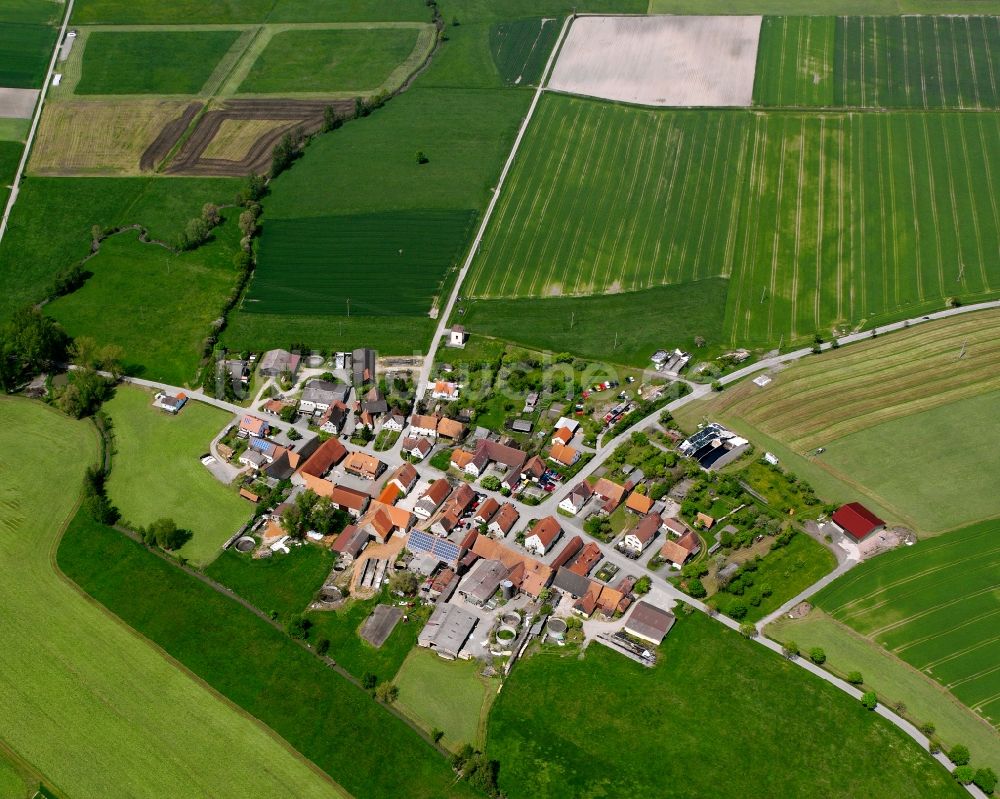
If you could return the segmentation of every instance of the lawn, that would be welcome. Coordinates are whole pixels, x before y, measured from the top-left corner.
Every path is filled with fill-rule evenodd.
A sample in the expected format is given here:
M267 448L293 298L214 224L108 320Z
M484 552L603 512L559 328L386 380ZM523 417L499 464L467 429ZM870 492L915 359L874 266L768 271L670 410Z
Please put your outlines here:
M157 245L140 243L137 232L129 231L104 241L100 253L86 264L92 274L83 287L46 305L46 312L58 320L71 336L88 335L102 344L113 343L124 347L127 372L174 385L187 385L196 379L205 339L239 279L232 258L239 250L239 232L233 211L229 212L234 218L216 231L217 240L190 252L175 254Z
M0 140L0 186L10 186L13 182L22 153L23 149L23 143L15 141L4 141Z
M403 664L394 681L399 689L398 707L429 732L438 729L444 732L443 745L455 751L465 743L482 746L482 717L499 684L497 680L490 680L479 675L482 665L480 661L445 661L430 650L414 649Z
M23 142L26 138L31 122L30 120L10 118L0 118L0 141Z
M290 30L274 34L238 88L239 93L286 94L290 92L371 92L386 82L392 72L410 56L417 44L420 27L393 27L336 29Z
M48 66L55 40L55 32L52 27L42 24L28 24L6 23L0 20L0 86L15 88L41 88Z
M857 799L891 796L936 797L964 795L956 782L909 737L840 691L699 613L679 619L661 648L661 663L649 670L598 644L591 644L583 658L550 650L525 658L514 668L490 714L487 754L500 761L499 786L510 797L617 796L662 795L666 785L672 797L737 796L818 796ZM692 768L695 763L725 763L725 767ZM891 752L891 757L871 757L872 752ZM850 768L831 767L837 763L851 763Z
M402 721L389 713L358 687L255 614L112 529L92 524L75 525L65 536L58 552L59 566L90 595L251 716L263 722L343 786L343 790L357 797L404 796L420 799L474 795L464 783L453 784L453 772L442 757ZM257 775L260 771L247 769L242 759L242 773ZM232 787L218 791L218 795L232 795ZM300 794L286 786L285 796ZM233 762L232 751L221 762ZM199 795L193 790L179 795Z
M744 597L739 597L723 592L713 596L711 604L718 606L722 612L726 612L730 602L741 601L749 609L744 621L752 623L760 620L827 574L836 567L836 560L832 552L809 536L800 532L793 536L789 544L771 551L763 557L754 576L754 588L769 586L772 591L771 595L762 599L759 605L755 606Z
M956 697L1000 730L1000 672L996 665L997 618L1000 613L1000 597L997 592L997 571L1000 566L999 521L990 521L898 549L861 564L814 596L815 605L948 688Z
M193 531L193 536L177 553L197 565L205 565L218 556L221 546L250 517L251 506L232 489L219 483L199 461L200 456L207 452L211 441L231 419L229 413L201 403L190 401L176 417L152 407L152 394L142 389L123 385L118 388L114 398L104 406L112 421L115 447L112 472L108 484L108 495L127 521L134 525L147 525L159 518L172 518L179 527Z
M436 297L440 296L446 272L457 263L476 214L472 211L411 211L405 212L273 220L264 223L256 274L242 306L243 312L292 315L371 316L422 316L428 314Z
M92 225L98 224L105 228L131 224L144 224L154 238L175 239L190 218L199 215L204 202L228 202L236 192L240 182L228 179L152 178L113 179L105 178L28 178L22 185L17 205L0 248L0 283L5 287L0 296L0 317L6 316L26 303L35 302L44 297L55 274L79 261L90 252Z
M562 20L558 18L530 18L496 23L490 27L490 50L503 81L509 85L537 85L541 79L544 68L562 27Z
M769 625L766 633L780 642L794 641L803 653L815 647L822 648L827 658L825 667L844 677L856 669L862 673L866 690L875 690L884 703L895 706L901 703L905 706L905 715L919 724L930 721L936 728L935 736L948 747L961 742L968 746L977 764L1000 769L1000 734L931 679L885 650L876 646L846 626L832 619L816 608L804 619L782 619Z
M157 799L164 796L289 796L329 797L332 789L260 725L224 702L83 596L55 569L54 556L64 523L73 515L85 467L98 461L97 438L90 423L71 421L48 407L19 399L1 398L0 459L0 527L5 534L0 598L4 611L3 657L0 661L0 738L68 796L98 796L110 799ZM251 769L231 755L235 751L268 768ZM162 609L164 594L154 590L146 598ZM80 543L88 552L93 540L84 531ZM86 519L79 518L73 529L87 528Z
M205 571L208 576L228 587L266 613L277 613L282 620L303 613L332 569L334 561L333 553L325 547L307 544L293 549L289 554L275 553L267 559L253 559L250 555L231 549L220 554Z
M310 613L308 617L314 626L310 636L315 640L325 638L330 641L330 656L341 666L358 679L369 673L375 674L379 682L393 679L416 642L419 633L430 614L430 608L404 609L409 618L408 622L399 621L386 641L377 649L359 636L359 630L378 603L391 604L391 599L387 592L380 596L369 600L350 600L343 608L333 611L319 611Z
M909 316L943 305L952 295L968 299L992 296L1000 289L988 254L1000 246L1000 220L992 204L1000 167L988 144L999 132L1000 118L979 114L944 113L824 114L650 110L553 95L543 99L469 275L468 295L483 297L540 297L627 291L718 276L731 277L725 322L730 343L764 344L807 340L816 330L847 329Z
M28 23L52 25L60 21L64 10L63 4L54 0L6 0L0 7L0 22L7 23Z
M240 35L239 30L191 31L93 31L88 34L82 64L82 75L75 88L76 95L113 95L146 94L161 95L198 93L219 62Z
M551 352L566 352L610 362L645 367L656 349L679 347L693 349L695 336L703 336L708 347L717 347L724 342L724 308L728 283L725 279L713 278L694 282L601 296L503 300L467 299L455 307L465 313L454 318L476 334L488 335ZM654 319L655 325L643 322Z

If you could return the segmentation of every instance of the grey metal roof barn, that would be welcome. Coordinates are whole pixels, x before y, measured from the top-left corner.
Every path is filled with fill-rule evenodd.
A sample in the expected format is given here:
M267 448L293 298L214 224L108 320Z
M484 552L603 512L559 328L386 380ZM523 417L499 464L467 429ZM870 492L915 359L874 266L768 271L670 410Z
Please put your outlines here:
M675 617L667 611L652 605L644 601L639 601L634 607L624 627L626 632L658 645L660 644L675 622Z
M450 659L455 659L475 627L478 621L477 617L457 605L447 604L439 604L418 637L418 646L436 650L440 656Z
M486 603L496 592L502 580L506 579L510 571L500 560L484 559L477 562L466 576L459 588L459 594L466 597L469 601L480 605Z

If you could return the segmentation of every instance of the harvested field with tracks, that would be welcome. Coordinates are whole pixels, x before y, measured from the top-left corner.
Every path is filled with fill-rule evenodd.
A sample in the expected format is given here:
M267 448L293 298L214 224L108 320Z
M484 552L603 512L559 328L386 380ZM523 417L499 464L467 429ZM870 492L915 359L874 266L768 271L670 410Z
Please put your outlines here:
M354 100L327 101L283 100L226 100L219 108L208 111L202 115L193 131L167 166L166 173L173 174L215 176L241 176L254 172L265 172L270 164L273 147L286 132L299 128L306 134L316 133L322 126L324 109L331 105L344 117L354 112ZM240 160L235 161L206 155L206 151L217 136L226 121L280 121L286 124L272 127L267 132L256 139ZM172 142L166 151L172 148L176 142Z
M557 59L549 84L553 90L617 101L655 106L692 107L749 106L752 98L760 17L612 17L580 17L574 20Z
M154 165L143 157L161 138L160 133L179 120L194 115L185 101L153 100L138 100L123 104L114 101L92 100L72 100L46 104L29 161L29 173L39 175L63 176L82 175L136 175ZM178 136L186 125L179 125Z
M209 160L221 160L233 162L244 161L249 157L257 142L262 138L272 138L275 131L285 131L289 125L299 122L296 118L278 119L244 119L224 118L216 133L202 153L202 157Z

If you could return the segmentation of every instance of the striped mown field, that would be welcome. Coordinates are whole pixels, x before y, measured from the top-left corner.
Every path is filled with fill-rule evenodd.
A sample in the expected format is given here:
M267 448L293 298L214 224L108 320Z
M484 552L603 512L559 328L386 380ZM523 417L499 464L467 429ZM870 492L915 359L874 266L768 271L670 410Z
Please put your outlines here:
M818 106L860 108L973 109L1000 109L1000 16L911 16L765 17L762 24L754 96L754 105L776 107Z
M469 275L468 290L471 297L510 298L614 293L718 276L731 278L726 317L730 343L789 343L830 327L852 328L941 307L950 296L985 297L1000 290L1000 207L1000 117L992 114L923 113L830 113L649 110L558 96L545 96Z
M859 566L815 595L814 604L939 682L996 728L1000 728L1000 665L995 654L1000 643L1000 522L991 521L879 556Z

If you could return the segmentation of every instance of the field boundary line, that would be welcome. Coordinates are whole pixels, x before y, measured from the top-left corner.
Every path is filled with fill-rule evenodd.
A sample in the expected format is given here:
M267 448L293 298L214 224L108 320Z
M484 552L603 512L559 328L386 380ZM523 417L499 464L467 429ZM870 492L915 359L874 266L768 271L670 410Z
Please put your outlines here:
M988 45L984 50L989 78L992 92L991 106L995 106L998 100L998 96L992 57ZM983 41L989 43L989 34L986 25L986 17L980 15L979 19L983 34Z
M959 658L982 647L1000 640L1000 635L981 640L971 645L955 651L935 660L926 662L921 668L931 670L942 663L946 663ZM1000 664L999 664L965 676L954 682L948 683L949 688L959 685L984 675L1000 669Z
M573 18L567 17L544 68L532 100L521 126L516 135L510 152L498 178L496 187L484 213L475 237L468 251L446 304L440 315L437 327L420 371L416 392L416 399L422 398L426 392L428 379L435 356L467 274L477 252L502 191L507 176L515 160L519 148L542 95L557 54Z
M18 167L11 184L10 193L3 214L0 218L0 244L8 227L9 218L20 191L20 186L38 127L44 104L51 82L56 62L66 35L68 25L73 9L75 0L67 0L66 7L42 86L35 104L35 109L28 135L25 141Z
M876 119L875 131L879 193L879 225L881 238L882 266L881 270L882 296L882 304L887 305L889 297L889 272L886 261L886 255L889 250L885 201L884 168L885 160L883 155L882 134L884 129L887 141L891 137L888 126L881 126L877 124L880 120ZM893 258L894 295L898 306L899 281L898 268L898 259Z
M933 171L933 158L930 143L930 133L927 115L921 115L921 122L923 130L924 146L927 168L928 192L933 222L932 230L934 237L937 256L937 268L940 294L941 298L946 296L944 266L944 255L941 242L939 214L936 193L936 183Z
M972 593L964 595L919 612L912 615L871 631L870 635L874 637L897 629L939 611L992 592L996 590L996 586L989 586ZM870 609L875 609L885 604L884 602Z
M950 627L946 630L917 638L897 647L896 652L902 652L912 647L931 641L942 636L971 625L1000 613L1000 608L998 608L984 613Z
M790 322L791 326L790 333L793 340L798 338L797 327L800 259L802 242L803 194L805 186L805 155L807 147L807 133L806 116L800 118L799 141L799 161L797 175L797 189L795 209L795 223L792 264L791 307ZM820 163L819 170L821 176L823 159L822 148L822 134L825 118L820 118ZM769 310L773 316L773 300ZM819 202L821 207L822 199L820 190L819 195Z
M773 339L773 321L774 303L779 257L779 245L781 230L782 197L786 167L786 149L788 138L786 126L782 125L781 136L781 146L779 154L779 168L778 181L775 195L774 232L772 238L771 260L768 287L769 292L768 301L768 309L767 336L768 340Z
M914 234L914 259L916 267L915 272L917 283L918 300L923 302L925 298L923 284L922 251L921 229L917 209L918 205L917 198L917 190L912 141L912 133L908 118L902 120L906 135L908 164L910 179L909 183L912 208L912 218Z
M990 290L989 278L985 266L986 260L982 245L981 230L978 217L978 206L975 195L970 193L969 202L975 236L977 252L979 257L979 269L984 289ZM963 161L967 183L970 188L973 184L973 180L968 144L966 135L967 131L964 118L958 118L957 123L960 133ZM954 181L952 175L949 174L953 203L955 203ZM995 205L994 191L987 191L991 201ZM984 150L983 155L984 160L988 158L988 151ZM948 148L948 139L947 132L945 132L945 143ZM957 206L953 206L955 215L957 215ZM950 147L948 153L950 171ZM944 120L941 120L942 128L944 128ZM999 226L996 232L1000 232Z

